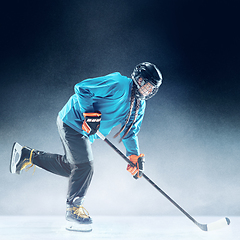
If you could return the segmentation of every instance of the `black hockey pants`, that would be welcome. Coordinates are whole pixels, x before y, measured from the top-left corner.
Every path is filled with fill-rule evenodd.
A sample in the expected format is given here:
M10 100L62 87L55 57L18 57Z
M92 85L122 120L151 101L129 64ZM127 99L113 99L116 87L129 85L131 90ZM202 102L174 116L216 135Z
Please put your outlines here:
M69 181L67 197L67 203L71 204L76 197L78 197L83 200L91 181L93 173L93 161L92 152L90 144L89 139L68 126L58 117L57 122L58 129L63 146L65 155L53 154L40 151L34 151L32 162L41 168L61 176L68 177Z

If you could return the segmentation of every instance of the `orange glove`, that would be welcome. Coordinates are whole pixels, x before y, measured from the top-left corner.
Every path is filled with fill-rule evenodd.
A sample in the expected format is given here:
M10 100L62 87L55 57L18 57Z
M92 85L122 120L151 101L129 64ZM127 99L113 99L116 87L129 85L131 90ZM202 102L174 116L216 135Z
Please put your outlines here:
M133 167L129 164L128 163L127 170L128 171L132 174L135 179L141 178L144 170L145 157L144 157L145 155L143 154L138 155L140 156L134 155L129 156L129 160L136 166Z
M82 125L82 129L90 135L92 135L96 133L100 126L101 117L101 113L99 112L96 112L92 113L83 113L84 118L85 118L83 123Z

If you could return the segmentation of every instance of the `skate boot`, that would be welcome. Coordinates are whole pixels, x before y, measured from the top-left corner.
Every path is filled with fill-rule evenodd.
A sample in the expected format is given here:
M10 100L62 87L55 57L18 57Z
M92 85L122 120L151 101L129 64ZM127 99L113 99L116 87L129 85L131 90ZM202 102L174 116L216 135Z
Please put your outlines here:
M67 204L66 217L67 222L66 229L72 231L88 232L92 231L92 225L91 227L92 221L92 220L89 215L88 211L81 205L79 205L75 203L71 204Z
M32 163L32 159L34 151L35 150L28 147L22 147L19 143L15 142L12 149L10 164L10 172L14 174L20 174L21 170L25 169L29 170L34 164ZM28 168L25 167L29 166L28 167Z

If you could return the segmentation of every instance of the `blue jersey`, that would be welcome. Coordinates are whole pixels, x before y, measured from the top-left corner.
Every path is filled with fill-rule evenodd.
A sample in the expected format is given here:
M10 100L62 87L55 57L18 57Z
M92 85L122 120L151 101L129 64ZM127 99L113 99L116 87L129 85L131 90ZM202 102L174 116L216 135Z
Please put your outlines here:
M74 90L75 90L75 94L71 96L66 104L59 113L59 115L63 122L83 135L88 136L91 143L98 137L96 134L89 136L86 132L82 130L82 125L84 120L83 113L87 113L91 112L100 111L102 115L99 131L105 136L109 134L112 128L120 124L124 126L130 109L131 89L133 83L131 79L117 72L105 76L86 79L75 85ZM133 155L140 155L137 133L138 134L143 119L145 108L145 101L141 100L138 116L134 124L128 134L123 140L123 143L126 149L126 156ZM135 110L135 105L134 107L129 122L125 129L130 125L134 118ZM124 132L120 134L122 136Z

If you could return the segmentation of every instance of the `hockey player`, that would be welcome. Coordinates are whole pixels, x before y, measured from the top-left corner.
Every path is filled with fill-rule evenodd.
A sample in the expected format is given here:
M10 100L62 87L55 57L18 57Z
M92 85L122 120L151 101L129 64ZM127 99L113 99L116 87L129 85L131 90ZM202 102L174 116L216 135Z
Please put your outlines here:
M114 137L120 136L122 141L126 149L126 154L136 167L127 166L127 170L136 178L141 177L144 169L144 154L140 154L137 135L140 129L144 114L145 108L145 101L155 95L162 82L162 75L158 68L153 64L146 62L137 65L134 69L131 78L124 76L117 72L105 76L83 80L74 86L75 94L71 96L66 104L59 113L57 119L57 123L58 129L64 150L65 155L54 154L36 150L28 147L23 147L18 143L14 143L12 151L10 166L10 172L18 174L24 169L35 165L52 173L66 177L68 177L69 181L66 204L67 206L66 211L67 229L79 231L92 231L91 225L92 220L85 208L83 206L83 201L92 178L93 172L93 157L91 145L98 137L96 133L98 129L105 136L109 134L113 127L121 124L121 129Z

